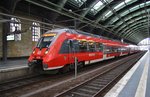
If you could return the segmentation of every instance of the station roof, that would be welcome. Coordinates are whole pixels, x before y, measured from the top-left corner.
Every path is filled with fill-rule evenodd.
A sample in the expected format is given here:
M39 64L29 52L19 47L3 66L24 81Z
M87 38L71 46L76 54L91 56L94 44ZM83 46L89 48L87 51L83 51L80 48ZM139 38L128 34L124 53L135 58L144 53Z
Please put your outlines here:
M21 11L27 14L34 15L38 16L43 18L43 21L49 23L53 24L62 25L66 27L73 27L77 29L100 35L119 40L124 39L124 41L129 42L133 44L137 44L142 40L148 37L149 37L149 21L150 1L148 0L2 0L1 3L3 9L8 9L8 11L12 14L13 14L18 11Z

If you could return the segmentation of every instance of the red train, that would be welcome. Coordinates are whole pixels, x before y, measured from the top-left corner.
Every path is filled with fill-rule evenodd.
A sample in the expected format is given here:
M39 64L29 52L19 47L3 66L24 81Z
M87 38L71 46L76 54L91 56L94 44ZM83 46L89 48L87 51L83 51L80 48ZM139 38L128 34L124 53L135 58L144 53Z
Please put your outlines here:
M35 68L39 68L45 71L50 70L58 70L67 71L74 68L75 58L76 56L78 63L78 65L82 66L92 63L108 59L121 56L126 55L130 53L130 48L126 47L129 45L117 41L113 41L109 39L103 38L97 35L91 34L84 32L71 29L54 29L45 33L39 40L36 46L33 51L28 60L28 63L29 67Z

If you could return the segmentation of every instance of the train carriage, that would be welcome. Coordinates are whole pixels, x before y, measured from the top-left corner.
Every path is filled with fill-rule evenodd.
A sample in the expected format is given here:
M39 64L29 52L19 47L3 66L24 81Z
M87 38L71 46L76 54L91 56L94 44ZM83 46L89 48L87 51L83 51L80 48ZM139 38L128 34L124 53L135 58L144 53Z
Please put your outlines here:
M39 40L36 46L33 51L28 60L29 67L39 68L45 70L43 71L52 70L62 70L62 69L66 70L73 69L74 67L75 58L76 56L79 65L84 66L84 65L100 61L112 58L117 57L128 54L129 52L127 49L127 45L117 41L113 41L109 39L105 39L97 35L91 34L84 32L71 29L56 29L49 31L44 34L43 35Z

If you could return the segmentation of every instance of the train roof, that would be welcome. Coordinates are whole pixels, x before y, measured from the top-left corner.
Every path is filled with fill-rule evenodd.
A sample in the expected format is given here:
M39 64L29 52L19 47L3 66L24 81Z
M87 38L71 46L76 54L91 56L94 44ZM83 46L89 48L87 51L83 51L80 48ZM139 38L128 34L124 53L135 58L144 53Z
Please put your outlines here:
M106 37L104 37L99 35L93 34L79 30L72 29L68 28L55 28L57 29L53 29L45 33L56 32L60 33L65 32L77 34L80 34L88 36L97 37L97 38L110 39Z
M45 33L55 32L59 33L66 32L74 34L81 34L87 36L95 37L96 38L100 38L107 41L107 40L111 40L110 41L118 43L124 45L122 44L127 45L126 43L122 43L122 42L118 40L112 39L105 37L99 35L93 34L79 30L72 29L68 28L56 28L54 29L53 29L49 31L48 31Z

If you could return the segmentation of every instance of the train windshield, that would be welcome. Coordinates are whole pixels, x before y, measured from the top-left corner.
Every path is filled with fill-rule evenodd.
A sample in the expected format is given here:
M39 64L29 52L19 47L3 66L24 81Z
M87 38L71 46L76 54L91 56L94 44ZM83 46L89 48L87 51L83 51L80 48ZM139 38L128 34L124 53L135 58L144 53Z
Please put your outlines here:
M51 43L54 38L54 36L44 36L46 37L41 37L38 42L37 47L42 48L48 48L49 47Z

